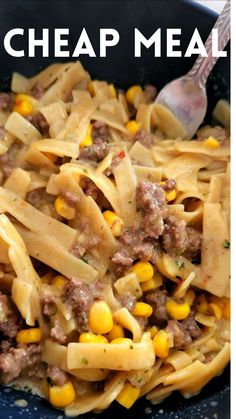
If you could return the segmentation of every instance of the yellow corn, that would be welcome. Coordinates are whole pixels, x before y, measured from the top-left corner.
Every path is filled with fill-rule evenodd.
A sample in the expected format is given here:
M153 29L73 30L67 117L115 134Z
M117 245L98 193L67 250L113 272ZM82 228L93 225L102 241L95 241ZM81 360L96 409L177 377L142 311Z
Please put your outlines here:
M139 282L143 282L148 281L152 279L154 274L154 270L153 267L150 262L146 261L139 261L132 266L131 269L132 272L136 273L136 274L138 278Z
M126 95L126 99L129 104L133 104L136 94L142 94L143 92L142 88L140 86L136 85L135 85L131 87L127 90Z
M93 83L94 82L90 81L87 86L87 89L91 96L94 96L95 94L94 85L93 87Z
M168 191L170 192L165 191L165 198L167 202L169 202L173 201L176 197L176 191L175 189L171 191ZM165 181L160 182L161 185L164 185L165 183Z
M85 332L80 335L79 340L80 343L108 343L108 341L106 337L101 335L99 335L89 332Z
M63 217L69 220L71 220L75 218L76 212L74 207L69 206L62 196L58 196L56 200L55 201L55 208L58 214Z
M148 331L150 332L152 340L154 338L158 331L158 328L156 326L152 326Z
M187 302L179 304L174 301L174 300L171 299L167 301L166 305L166 309L168 313L173 319L178 320L182 320L189 316L190 310L190 306Z
M141 287L143 292L146 292L157 288L161 286L163 281L162 276L161 274L157 273L155 273L155 276L151 279L147 281L141 283Z
M54 277L53 278L51 282L52 285L62 288L66 285L67 281L67 278L62 275L58 275Z
M141 392L141 389L133 386L129 383L126 383L121 391L116 398L117 402L127 409L130 409L135 402L139 397Z
M213 137L212 136L208 137L205 141L204 139L204 145L210 148L216 148L220 147L220 142L216 139Z
M159 330L155 336L154 335L153 344L154 350L157 357L161 358L165 358L168 356L169 352L170 345L169 341L169 337L168 333L164 330Z
M117 97L117 93L115 88L113 84L111 84L110 86L109 84L111 96L114 98L115 98Z
M73 384L69 381L62 386L55 386L57 385L50 386L49 391L49 399L51 404L56 407L64 407L68 405L74 401L75 397L75 390Z
M109 210L105 210L107 211L103 212L103 216L106 222L111 229L112 233L114 237L118 237L118 236L122 235L124 227L124 223L122 219L113 212Z
M110 343L113 344L131 344L134 342L131 339L123 337L119 337L121 338L116 338L111 341Z
M93 129L93 128L92 124L89 124L89 128L88 126L87 132L84 138L81 142L80 144L80 148L88 147L92 145L93 143L92 135Z
M217 320L220 320L222 317L222 311L219 305L214 303L211 303L207 306L209 307L209 311L215 316Z
M229 298L225 304L223 311L223 317L228 320L230 320L230 300Z
M151 316L153 311L152 306L146 303L142 302L137 302L133 310L133 315L138 316L146 317L150 317Z
M195 301L196 295L193 289L188 289L186 293L184 298L185 302L189 304L190 306L193 305L194 301Z
M111 311L109 307L105 301L97 301L95 302L94 302L90 309L89 316L89 325L92 332L99 334L104 334L108 333L112 330L113 326L113 319Z
M48 152L44 152L43 155L49 159L52 163L55 163L58 157L58 156L55 155L55 154Z
M119 325L118 324L114 324L113 327L109 333L108 336L109 341L111 341L118 338L123 338L124 336L124 332L123 328Z
M26 344L39 342L42 338L42 332L40 328L32 328L30 329L24 329L18 332L16 336L16 342L19 343Z
M34 108L34 106L33 104L35 101L31 96L23 94L18 94L17 96L16 94L16 99L15 103L14 110L23 116L26 116L32 113Z
M126 127L130 133L130 134L135 135L140 128L141 126L141 124L136 122L135 120L130 120L126 125Z
M206 296L203 294L202 294L198 296L197 297L195 301L195 305L197 309L200 313L205 314L208 312L208 304Z

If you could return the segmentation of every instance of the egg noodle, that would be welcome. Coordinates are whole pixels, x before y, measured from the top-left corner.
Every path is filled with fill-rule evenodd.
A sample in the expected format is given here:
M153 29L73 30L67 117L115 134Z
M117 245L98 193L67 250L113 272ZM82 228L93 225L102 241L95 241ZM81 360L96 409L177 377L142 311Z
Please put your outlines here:
M3 108L0 113L0 226L0 290L20 319L15 336L11 337L9 347L0 354L0 367L2 382L23 388L27 382L56 407L64 408L67 416L76 416L91 411L100 412L115 400L128 409L140 397L144 396L153 403L159 403L177 389L185 398L195 394L214 377L220 374L228 363L230 354L229 309L229 140L228 105L220 100L213 115L225 127L207 126L200 129L194 139L186 139L186 131L169 111L149 98L146 90L134 85L126 93L103 81L92 80L79 62L50 65L34 77L29 79L15 73L12 79L11 108ZM9 320L0 298L0 336L3 342L9 334L1 325ZM10 360L25 351L18 372L9 369ZM63 375L63 381L53 379L48 371L53 371ZM29 373L35 366L45 373L40 377ZM39 347L36 361L29 355ZM40 114L40 124L35 122Z

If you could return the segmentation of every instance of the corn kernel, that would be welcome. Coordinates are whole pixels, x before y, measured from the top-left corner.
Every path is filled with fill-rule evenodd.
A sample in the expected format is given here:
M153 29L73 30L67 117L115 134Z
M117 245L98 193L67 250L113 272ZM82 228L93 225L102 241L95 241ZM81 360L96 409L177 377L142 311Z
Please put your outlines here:
M119 325L118 324L114 324L113 327L109 333L108 336L109 341L111 341L118 338L123 338L124 336L124 332L123 328Z
M196 295L193 289L188 289L186 293L184 298L185 302L189 304L190 306L193 305L194 301L195 301Z
M28 329L24 329L18 332L16 336L16 342L19 343L26 344L39 342L42 338L42 333L41 329L37 328L32 328Z
M131 120L126 124L126 127L130 133L130 134L135 135L137 133L141 126L141 124L136 122L137 121Z
M188 316L190 312L190 306L187 302L179 304L174 301L174 300L171 299L167 301L166 305L166 309L168 313L173 319L178 320L182 320L188 317Z
M108 333L112 330L113 326L113 319L111 311L109 307L105 301L98 301L94 302L90 309L89 316L89 325L91 330L95 333L100 334L104 334Z
M167 202L169 202L173 201L176 197L176 191L174 188L173 190L168 192L166 190L165 193L165 198ZM159 183L161 184L159 185L164 185L165 183L165 181L163 181Z
M75 390L73 384L69 381L62 386L55 386L57 385L50 386L49 391L49 399L51 404L56 407L64 407L68 405L74 401L75 397Z
M216 139L213 137L212 136L208 137L205 141L204 139L204 145L210 148L216 148L220 147L220 142Z
M223 311L223 317L228 320L230 320L230 299L228 299L228 300L225 304Z
M89 332L85 332L80 335L79 340L80 343L108 343L108 341L106 337L105 336L99 335Z
M160 358L165 358L168 356L169 352L170 345L169 342L169 337L168 333L164 330L159 330L155 336L153 340L153 345L156 356Z
M154 338L158 331L158 328L156 326L152 326L148 331L150 332L152 340Z
M93 128L92 124L89 124L86 134L84 138L80 143L80 148L88 147L92 145L93 143L92 135L93 129Z
M53 278L51 282L51 284L55 286L60 288L64 288L64 286L65 286L67 282L67 278L66 278L62 275L58 275L54 277Z
M214 303L210 303L208 307L209 307L209 311L215 316L217 320L220 320L222 317L222 311L219 305L218 305Z
M146 261L139 261L132 266L130 270L136 274L138 278L139 282L143 282L148 281L152 279L154 274L154 270L153 267L150 262Z
M131 87L127 90L126 95L126 99L129 104L133 104L136 94L142 94L143 92L142 88L140 86L136 85L135 85Z
M202 294L196 297L195 304L197 309L200 313L204 314L208 313L208 304L206 296L203 294Z
M94 85L93 87L93 83L94 82L90 81L87 86L87 89L91 96L94 96L95 94Z
M122 390L121 391L116 398L117 402L127 409L130 409L135 402L139 397L141 392L141 389L133 386L129 383L126 383Z
M58 214L63 217L69 220L71 220L75 218L76 213L75 208L69 206L62 196L58 196L56 200L55 201L55 208Z
M121 338L116 338L111 341L110 343L113 344L131 344L134 342L131 339L123 337L119 337Z
M137 302L133 310L133 315L138 316L146 317L150 317L152 314L153 310L152 306L146 303L142 302Z
M43 152L43 155L49 159L52 163L54 163L58 160L56 159L59 157L54 154L49 152Z
M111 229L112 233L114 237L118 237L118 236L122 235L124 227L124 223L122 219L113 212L109 210L105 210L107 211L103 212L103 216L106 222Z
M13 110L23 116L27 116L31 114L33 110L33 107L31 103L27 101L21 101L15 105Z
M157 288L161 286L163 281L162 276L161 274L157 273L155 273L154 277L151 279L147 281L141 283L141 287L143 292L146 292Z

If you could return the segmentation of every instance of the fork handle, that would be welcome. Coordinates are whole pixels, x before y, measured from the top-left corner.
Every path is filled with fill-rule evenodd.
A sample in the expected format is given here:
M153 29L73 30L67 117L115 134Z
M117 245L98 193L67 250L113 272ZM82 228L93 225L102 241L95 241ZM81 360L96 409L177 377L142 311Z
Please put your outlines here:
M203 57L199 56L196 61L191 70L187 73L186 77L189 79L194 79L202 88L206 83L207 79L210 73L217 61L219 57L212 57L212 31L206 40L205 47L208 57ZM218 29L218 50L223 51L230 38L230 0L228 0L224 8L218 18L213 28L214 29Z

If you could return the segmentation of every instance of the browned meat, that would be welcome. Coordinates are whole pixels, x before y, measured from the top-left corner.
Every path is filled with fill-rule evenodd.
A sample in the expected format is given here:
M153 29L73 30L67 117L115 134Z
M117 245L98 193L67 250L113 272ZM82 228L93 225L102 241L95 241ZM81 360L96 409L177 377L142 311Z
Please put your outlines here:
M7 353L10 348L12 344L13 343L9 340L2 340L0 344L0 351L4 353L5 353L6 351Z
M84 147L80 152L79 159L90 160L97 162L99 162L108 154L109 150L108 145L109 135L108 126L102 122L100 121L97 121L93 122L93 145L92 145L88 147Z
M49 203L53 203L55 199L55 197L51 195L46 192L46 188L42 187L40 188L34 189L34 190L28 193L27 192L26 201L28 202L32 205L36 207L37 209L41 209L42 205Z
M106 142L108 142L109 138L109 132L108 127L104 122L98 121L94 121L93 124L93 140L97 140L98 138Z
M31 124L35 126L36 129L40 132L42 136L47 137L49 136L49 125L43 114L39 112L35 113L33 113L27 116L26 118Z
M55 314L57 308L55 302L55 298L52 294L50 295L42 295L40 301L41 301L43 314L49 317Z
M29 369L23 371L23 375L27 378L27 377L37 381L38 380L43 380L46 378L47 364L43 362L36 362L36 363L29 367Z
M50 382L51 383L58 386L63 386L68 380L68 375L63 371L59 368L54 366L49 366L47 369L47 376Z
M20 327L22 322L19 315L18 314L16 307L13 307L13 304L8 296L0 292L0 332L6 337L10 339L16 338L15 337Z
M173 179L167 179L164 184L161 185L165 192L169 192L174 190L176 186L176 181Z
M59 342L57 343L64 344L66 341L66 337L63 332L62 328L58 319L57 318L54 322L52 319L53 325L53 326L50 331L50 335L54 341Z
M84 147L80 152L79 159L86 160L92 160L98 162L99 162L105 158L109 151L108 144L103 140L99 138L98 137L95 141L94 139L94 144L88 147Z
M204 126L197 131L196 136L197 134L197 139L201 141L209 137L210 136L212 136L217 139L223 142L228 138L227 132L226 131L224 127L218 126L213 127L211 126Z
M181 219L174 215L170 215L165 218L163 235L162 236L163 243L163 247L167 253L174 256L174 255L183 253L187 246L188 242L188 238L186 230L186 222L182 219Z
M84 177L81 183L82 188L84 193L88 196L90 196L96 201L97 201L100 193L100 191L97 187L95 183L93 181L86 177Z
M13 104L13 100L11 95L7 93L2 93L4 92L0 93L0 111L2 111L11 112L12 110Z
M90 307L95 299L99 299L99 294L98 284L96 286L84 283L77 278L72 278L65 287L62 294L62 300L66 303L72 308L73 312L78 328L79 332L88 331L88 315Z
M118 276L123 273L124 269L132 265L133 261L136 259L148 260L154 262L158 255L158 244L153 239L146 237L144 232L139 229L134 229L125 229L123 235L118 238L119 246L118 250L114 254L112 258L112 262L114 266L115 271Z
M144 296L144 301L151 305L153 308L153 321L156 322L161 322L166 321L168 320L168 316L165 305L168 299L168 295L166 290L157 290L159 289L147 292Z
M81 201L80 197L77 196L72 193L73 192L67 191L63 191L62 194L68 204L69 205L73 207L77 207L80 203Z
M130 311L132 311L133 310L136 303L136 297L130 294L131 295L118 296L116 297L119 302L121 306L126 308Z
M21 374L23 370L27 369L31 369L36 363L40 362L40 358L42 347L40 344L34 344L26 345L20 344L15 348L10 348L8 352L0 355L0 371L2 372L1 377L1 381L3 384L7 384L17 377Z
M136 191L137 208L141 211L142 215L141 226L144 230L147 236L156 239L163 233L164 227L164 223L163 219L167 214L167 207L165 201L165 194L163 188L158 184L146 181L143 181L138 184Z
M86 252L85 246L78 242L75 242L72 246L70 250L71 253L78 258L84 257L83 256Z
M153 135L149 133L143 129L140 129L136 134L134 138L135 143L137 141L138 141L144 146L147 148L149 148L153 146L154 144L154 139Z
M197 324L194 318L194 314L192 311L189 316L184 320L181 323L182 327L189 332L189 333L192 338L196 338L200 336L202 332L202 331L198 325Z
M36 81L36 82L32 88L31 90L32 92L32 96L33 94L34 98L39 99L43 96L44 92L44 88L40 82L38 81Z
M202 233L194 227L189 226L188 225L186 229L188 241L187 242L187 246L184 254L185 256L186 257L191 260L195 258L200 252L201 248L202 237Z
M174 342L174 347L179 349L183 349L191 343L192 339L188 330L185 329L181 323L175 320L169 320L166 329L169 333L173 334Z
M11 174L16 165L14 160L10 153L9 154L9 150L8 152L1 155L0 156L0 168L2 169L4 177L9 177Z

